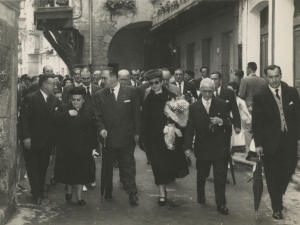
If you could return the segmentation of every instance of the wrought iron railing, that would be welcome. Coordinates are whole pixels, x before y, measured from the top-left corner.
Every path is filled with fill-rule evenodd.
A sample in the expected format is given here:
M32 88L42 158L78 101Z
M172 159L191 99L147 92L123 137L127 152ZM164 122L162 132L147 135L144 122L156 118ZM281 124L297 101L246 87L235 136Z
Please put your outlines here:
M35 6L38 7L56 7L69 6L69 1L71 0L35 0Z

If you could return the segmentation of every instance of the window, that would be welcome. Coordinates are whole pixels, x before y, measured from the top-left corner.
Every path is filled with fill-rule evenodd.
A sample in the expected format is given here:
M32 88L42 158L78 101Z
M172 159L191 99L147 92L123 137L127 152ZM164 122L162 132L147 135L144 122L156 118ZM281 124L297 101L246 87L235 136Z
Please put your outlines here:
M194 71L195 59L194 50L195 52L195 43L191 43L187 44L187 52L186 50L187 58L187 69L193 71Z

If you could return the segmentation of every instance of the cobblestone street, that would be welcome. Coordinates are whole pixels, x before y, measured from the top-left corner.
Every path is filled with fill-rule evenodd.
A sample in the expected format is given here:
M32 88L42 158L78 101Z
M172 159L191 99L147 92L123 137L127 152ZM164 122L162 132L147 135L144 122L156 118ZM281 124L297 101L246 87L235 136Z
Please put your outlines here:
M194 224L288 224L299 224L300 212L300 197L295 184L290 183L287 193L284 197L284 204L285 208L283 212L284 220L278 222L272 219L272 213L269 196L265 185L261 204L260 205L258 221L255 220L255 216L252 189L252 182L246 183L252 176L251 168L240 164L237 165L236 173L237 183L236 192L232 183L227 185L226 195L230 214L226 217L217 212L214 197L213 180L212 175L207 179L206 188L206 196L207 202L204 206L197 204L195 158L190 169L190 173L185 179L179 179L175 182L167 186L168 196L168 202L166 207L158 207L157 202L158 190L154 184L152 171L150 166L146 164L146 158L144 152L137 147L135 153L137 164L137 181L139 192L139 202L138 206L130 206L128 200L127 194L123 191L121 183L119 182L118 169L114 169L114 184L113 199L110 201L104 199L101 205L100 188L100 160L97 160L97 186L93 188L88 187L88 192L85 192L83 197L87 203L85 207L79 206L73 196L71 203L66 203L64 197L64 185L51 186L51 190L48 194L49 200L43 201L43 205L39 207L31 204L32 200L31 196L28 192L24 193L18 197L19 208L8 223L8 225L26 224L74 224L78 225L91 224L103 224L107 225L118 224L126 225L159 224L181 225ZM232 180L230 173L228 174L229 179Z

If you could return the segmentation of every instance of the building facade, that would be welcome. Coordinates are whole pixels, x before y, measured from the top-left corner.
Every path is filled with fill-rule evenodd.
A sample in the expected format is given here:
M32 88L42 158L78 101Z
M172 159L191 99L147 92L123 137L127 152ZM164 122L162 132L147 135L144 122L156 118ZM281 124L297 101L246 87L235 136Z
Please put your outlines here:
M100 69L107 66L113 66L119 69L134 69L141 68L146 69L168 67L179 67L192 70L196 73L196 77L200 76L199 69L203 66L209 67L210 71L217 70L223 74L223 84L225 85L233 79L234 69L246 69L247 63L251 61L256 62L258 66L258 74L263 77L263 69L270 64L277 64L281 66L283 73L283 80L290 85L300 88L300 67L297 63L300 57L299 50L299 25L300 5L299 0L194 0L133 0L129 1L99 0L68 0L66 5L58 7L53 3L51 7L44 7L43 0L36 0L35 22L37 29L47 31L53 32L54 40L50 41L52 46L57 45L55 49L70 69L79 63L88 66L93 70ZM118 2L134 2L133 10L129 7L125 6L111 10L108 5Z
M34 10L35 0L28 0L20 3L19 31L18 61L18 75L28 74L30 77L40 75L43 71L43 67L47 65L52 65L54 74L66 75L70 74L67 67L63 61L56 52L50 44L44 37L42 31L36 30L34 23Z

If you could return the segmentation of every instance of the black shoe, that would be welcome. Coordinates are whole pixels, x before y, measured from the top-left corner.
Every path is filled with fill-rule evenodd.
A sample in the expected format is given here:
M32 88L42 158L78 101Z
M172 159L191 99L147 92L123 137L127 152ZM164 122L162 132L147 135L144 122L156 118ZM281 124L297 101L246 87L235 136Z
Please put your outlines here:
M282 220L283 219L282 212L280 211L273 211L272 217L277 220Z
M199 204L205 204L206 202L206 201L205 197L202 197L198 196L197 200Z
M56 186L57 185L57 181L56 183L52 177L50 180L50 185L52 186Z
M33 202L33 204L37 205L41 205L42 203L42 201L41 197L34 197Z
M247 156L246 159L247 160L249 161L251 158L256 158L257 157L257 153L255 152L249 151Z
M113 164L114 168L119 168L118 162L114 162Z
M72 194L67 194L66 192L65 197L65 198L67 202L71 201L72 197Z
M218 211L223 215L228 215L229 214L229 210L227 208L224 204L218 204L217 207L217 211Z
M188 164L188 166L191 166L192 162L190 158L188 157L186 157L186 160Z
M129 195L129 200L131 204L134 203L136 203L138 201L138 197L135 195L137 194L131 193Z
M228 179L226 179L226 183L230 183L230 180Z
M112 193L105 193L104 198L107 199L112 199Z
M49 197L47 195L44 191L44 193L42 193L42 198L44 198L44 199Z
M79 205L82 206L84 206L86 204L84 200L82 198L81 200L77 200Z
M158 201L158 205L161 206L165 206L166 204L166 197L159 197Z
M45 184L44 187L44 192L49 192L50 190L50 184Z

